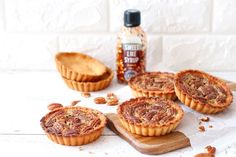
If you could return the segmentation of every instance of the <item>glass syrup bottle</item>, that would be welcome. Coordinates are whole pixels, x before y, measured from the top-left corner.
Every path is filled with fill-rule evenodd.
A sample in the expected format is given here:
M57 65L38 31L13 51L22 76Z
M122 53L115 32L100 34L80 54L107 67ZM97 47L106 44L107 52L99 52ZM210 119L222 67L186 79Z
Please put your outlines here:
M141 12L135 9L129 9L124 12L124 25L118 35L116 48L117 52L116 65L117 78L119 83L127 83L130 79L132 77L140 73L141 73L145 72L146 60L147 41L145 32L143 30L140 26L141 22Z

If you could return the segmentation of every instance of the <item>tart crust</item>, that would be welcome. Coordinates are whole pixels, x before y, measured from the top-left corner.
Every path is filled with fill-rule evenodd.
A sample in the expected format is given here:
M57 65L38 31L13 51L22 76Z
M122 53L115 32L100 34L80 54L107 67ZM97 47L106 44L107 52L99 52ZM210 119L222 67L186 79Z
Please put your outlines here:
M140 74L139 74L136 76L131 78L128 84L130 87L132 92L135 97L162 97L167 99L174 100L177 98L174 89L174 75L173 73L163 72L148 72Z
M82 82L86 82L97 81L101 79L101 78L106 72L107 67L101 62L92 57L89 56L82 53L68 52L60 52L62 53L58 53L55 57L55 59L58 71L60 72L63 77L69 80L77 81Z
M70 146L74 146L83 145L94 141L100 137L103 131L106 124L106 117L100 112L96 110L83 107L75 107L69 106L71 107L66 107L54 110L50 112L42 118L40 122L42 127L46 134L49 139L58 144ZM47 130L46 122L50 117L51 116L57 112L65 111L67 110L78 111L83 112L88 114L91 113L95 114L100 120L100 121L99 125L92 128L94 130L89 131L88 133L84 133L80 134L81 133L75 134L71 134L65 135L61 133L51 132Z
M119 119L123 127L128 131L132 133L144 136L158 136L167 134L171 132L178 126L182 119L184 115L184 112L180 106L176 103L170 100L158 97L152 98L141 97L139 98L135 98L128 101L126 101L119 106L117 110ZM144 113L142 109L146 110ZM145 107L147 108L142 108Z
M64 82L66 83L68 87L74 90L78 91L87 92L98 91L104 89L109 86L113 78L114 74L112 70L110 69L108 69L106 74L104 74L102 78L100 78L102 79L96 82L79 82L67 79L63 77Z
M185 70L180 72L175 75L175 91L178 98L181 102L192 109L205 114L212 114L220 112L224 110L231 104L233 100L233 96L231 91L230 89L225 82L207 73L197 70ZM180 80L185 78L183 77L195 77L193 76L198 77L204 80L205 85L198 87L198 89L202 89L207 86L213 86L214 89L221 89L223 93L222 93L217 90L218 94L216 95L217 97L212 99L208 99L207 96L209 97L214 91L207 91L210 92L206 94L203 98L203 100L195 96L196 90L193 90L194 94L189 93L188 90L191 90L191 88L184 85L184 81ZM220 93L224 98L222 102L218 102L216 98L220 96ZM200 83L202 83L201 80Z

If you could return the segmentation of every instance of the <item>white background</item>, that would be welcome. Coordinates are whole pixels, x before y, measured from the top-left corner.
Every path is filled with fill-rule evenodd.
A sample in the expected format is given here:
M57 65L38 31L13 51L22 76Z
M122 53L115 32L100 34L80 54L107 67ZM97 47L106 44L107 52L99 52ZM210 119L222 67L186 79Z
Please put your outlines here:
M59 51L78 51L86 53L96 57L104 62L110 67L115 69L115 45L116 35L123 23L123 11L128 8L136 8L141 10L142 16L142 26L148 34L148 40L149 44L147 54L148 70L177 70L189 68L196 68L208 71L236 71L236 35L236 22L235 18L236 12L236 0L134 0L40 0L0 0L0 70L56 70L53 58L55 53Z

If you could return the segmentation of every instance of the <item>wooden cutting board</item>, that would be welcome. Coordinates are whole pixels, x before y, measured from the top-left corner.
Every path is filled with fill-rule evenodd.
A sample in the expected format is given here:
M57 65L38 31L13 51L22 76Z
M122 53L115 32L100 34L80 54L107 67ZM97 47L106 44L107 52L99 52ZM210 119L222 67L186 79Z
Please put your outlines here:
M236 91L236 83L234 82L222 79L222 80L226 82L229 87L230 87L232 91Z
M177 131L167 135L156 137L146 137L137 135L130 133L124 129L118 119L117 114L111 113L107 114L106 115L108 119L108 127L118 135L125 140L137 150L142 153L145 154L161 154L175 150L186 147L190 146L190 141L188 137L187 137L182 133Z

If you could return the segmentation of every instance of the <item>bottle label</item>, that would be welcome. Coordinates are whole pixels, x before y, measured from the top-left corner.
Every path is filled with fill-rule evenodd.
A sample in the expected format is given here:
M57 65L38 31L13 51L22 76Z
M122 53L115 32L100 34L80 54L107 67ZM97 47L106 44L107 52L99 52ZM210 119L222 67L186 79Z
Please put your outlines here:
M122 44L123 54L124 72L124 77L126 81L129 81L130 78L138 74L139 73L144 71L143 66L141 64L144 60L144 53L142 49L142 44L138 43L124 43Z

